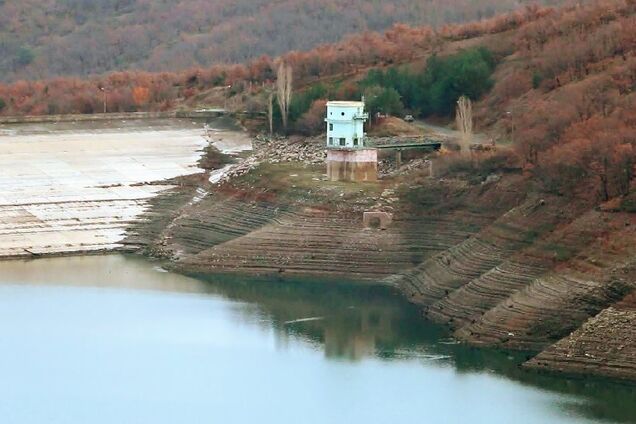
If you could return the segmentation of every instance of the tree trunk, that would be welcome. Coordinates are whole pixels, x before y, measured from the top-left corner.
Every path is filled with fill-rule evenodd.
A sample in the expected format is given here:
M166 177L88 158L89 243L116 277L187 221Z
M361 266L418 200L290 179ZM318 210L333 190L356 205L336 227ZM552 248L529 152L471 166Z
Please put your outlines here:
M456 119L457 127L461 134L460 145L462 154L467 155L470 151L470 144L472 140L473 129L472 106L470 99L465 96L461 96L457 102L456 115Z
M291 66L281 62L278 68L277 75L277 80L276 84L277 88L277 98L281 113L282 122L284 131L287 132L288 126L289 105L290 105L292 94L292 70Z
M269 91L268 102L268 113L269 131L270 137L273 133L273 92Z
M602 172L600 176L601 182L602 197L603 201L608 201L609 199L608 184L608 162L607 158L603 158L603 168Z

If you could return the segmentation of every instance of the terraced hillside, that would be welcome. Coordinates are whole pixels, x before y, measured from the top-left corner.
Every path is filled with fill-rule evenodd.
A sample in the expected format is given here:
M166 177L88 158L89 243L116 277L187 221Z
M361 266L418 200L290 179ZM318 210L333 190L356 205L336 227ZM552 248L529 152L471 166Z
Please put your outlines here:
M317 275L379 281L417 265L427 258L467 239L515 202L518 195L515 191L497 190L494 186L479 196L498 195L501 206L477 211L467 211L460 208L443 213L433 210L426 213L414 213L405 205L388 206L395 210L394 223L387 229L363 228L362 213L374 207L374 202L391 203L399 198L390 187L371 184L351 185L327 182L315 183L322 177L323 167L306 167L298 164L289 166L269 166L264 172L272 172L258 178L251 175L220 187L210 188L208 192L194 186L162 196L148 215L146 225L134 227L128 240L129 244L146 246L148 252L172 258L178 267L190 271L234 272Z
M605 309L599 314L585 322L582 326L567 337L553 345L524 365L529 368L557 370L566 373L582 373L636 380L636 347L633 342L636 337L636 295L632 294L621 301ZM636 278L633 266L621 270L622 278Z
M549 213L542 210L551 206L545 206L544 200L532 198L509 211L478 234L426 261L422 265L406 274L399 282L403 290L407 292L413 301L427 306L449 295L451 291L458 289L472 280L502 264L512 253L530 244L536 236L552 226L560 217L555 213L560 207L557 203Z
M636 233L633 227L634 216L604 216L608 221L608 228L598 228L598 238L579 253L533 281L524 288L489 310L474 324L461 328L457 333L459 337L477 344L496 344L514 348L538 350L568 335L589 318L622 299L636 288L636 281L613 278L614 273L633 258ZM625 222L632 224L625 228Z
M562 225L526 248L520 250L507 258L500 264L477 277L432 305L428 310L428 317L441 322L446 322L456 329L475 322L485 313L547 272L568 256L576 253L596 238L599 230L603 228L605 223L598 212L589 212L568 223Z
M174 267L184 272L311 276L323 279L348 279L396 285L412 303L419 304L427 318L450 325L459 339L472 344L536 351L548 350L527 366L583 372L595 366L595 373L631 378L628 370L623 374L619 367L632 365L618 354L618 362L604 367L579 361L567 361L561 357L572 344L578 329L588 336L597 331L594 318L598 314L599 325L606 326L614 319L618 328L633 324L634 314L624 312L632 306L626 299L636 288L631 268L636 251L636 216L630 213L600 211L584 200L551 195L530 189L523 175L513 173L481 183L461 178L431 179L416 172L374 183L344 184L325 180L323 166L298 162L270 163L266 161L245 174L214 186L199 176L185 178L179 190L156 197L143 225L135 225L129 243L144 247L147 253L173 259ZM387 229L363 228L362 213L368 210L392 211L394 220ZM604 334L610 345L628 353L636 343L632 332ZM579 346L573 355L596 355ZM607 358L605 350L597 358Z
M633 262L636 252L636 218L633 214L590 211L583 213L557 199L549 199L541 209L529 214L528 202L512 210L469 239L430 258L398 279L399 285L412 301L423 306L424 314L431 319L451 325L459 339L478 345L537 351L553 346L528 363L528 367L558 370L573 373L588 373L633 379L633 357L629 356L636 344L632 328L636 322L631 300L636 287ZM600 336L601 331L613 326L617 328ZM567 208L571 214L558 213Z

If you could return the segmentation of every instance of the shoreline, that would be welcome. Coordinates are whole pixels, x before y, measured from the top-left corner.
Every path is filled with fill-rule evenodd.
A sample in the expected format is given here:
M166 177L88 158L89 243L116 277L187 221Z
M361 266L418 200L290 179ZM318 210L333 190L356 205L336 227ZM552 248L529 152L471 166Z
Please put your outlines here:
M170 261L169 269L184 274L257 275L261 278L345 280L390 287L423 311L425 319L448 326L460 342L504 349L544 352L557 342L562 344L557 353L542 361L558 372L560 359L573 353L567 341L570 334L635 290L629 267L624 274L608 271L629 261L636 221L634 214L589 210L586 205L571 206L563 199L529 192L521 175L503 175L487 184L475 185L460 179L439 180L417 176L417 168L403 178L398 173L375 184L348 184L326 181L324 174L322 139L260 139L254 151L233 166L224 168L229 174L210 183L210 175L227 164L228 156L213 145L221 139L224 152L238 154L244 149L227 149L227 137L237 137L235 142L252 139L244 133L220 132L187 156L197 172L153 180L154 194L146 198L140 215L118 222L120 237L107 248L84 249L77 243L73 251L53 252L50 256L78 256L118 253L134 254ZM377 209L393 212L395 222L385 230L363 228L362 212ZM636 342L627 326L625 349L610 354L616 364L628 364ZM26 252L0 259L30 260L49 256L27 246L35 255ZM621 316L636 319L636 309L629 303ZM636 381L628 371L620 371L620 365L605 373L619 373L630 381ZM617 245L614 250L600 247L604 236ZM608 355L597 348L592 354L604 359ZM76 227L73 221L70 226L51 227L53 231ZM572 369L588 375L583 367Z

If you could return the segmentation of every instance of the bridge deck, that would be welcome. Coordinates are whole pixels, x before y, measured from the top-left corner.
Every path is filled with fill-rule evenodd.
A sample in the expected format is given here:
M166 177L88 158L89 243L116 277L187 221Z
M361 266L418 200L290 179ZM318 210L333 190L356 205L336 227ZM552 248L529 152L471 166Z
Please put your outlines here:
M397 143L392 144L378 145L369 145L372 147L382 150L390 150L419 149L425 149L438 150L442 147L442 142L436 141L425 141L421 142Z

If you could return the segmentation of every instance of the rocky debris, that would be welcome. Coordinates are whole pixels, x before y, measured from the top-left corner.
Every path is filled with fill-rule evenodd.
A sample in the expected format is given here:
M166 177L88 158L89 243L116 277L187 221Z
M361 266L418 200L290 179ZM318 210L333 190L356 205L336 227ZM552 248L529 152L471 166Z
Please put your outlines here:
M529 368L562 372L570 374L590 374L632 380L636 380L636 285L634 281L636 277L636 262L632 259L631 263L626 264L615 269L610 272L612 280L620 281L625 285L632 287L630 293L617 302L606 308L597 315L589 319L578 329L545 350L523 365Z
M309 165L325 163L326 152L323 137L312 137L308 138L300 137L293 137L285 138L276 136L270 137L268 136L258 135L253 142L257 157L261 160L271 163L289 162L293 161L298 162L302 162Z
M253 146L253 154L245 159L238 159L239 162L224 167L211 173L210 178L210 182L214 184L224 184L235 178L246 174L262 163L270 163L301 162L307 165L325 164L326 153L322 138L311 138L291 137L287 138L278 136L257 135L252 142Z
M387 160L382 160L378 162L378 176L381 178L392 177L400 175L405 175L415 171L424 170L429 170L431 162L430 158L419 158L407 162L398 168L397 169L395 161Z
M481 183L484 184L488 184L495 183L500 181L502 177L501 174L491 174L486 177L486 179Z
M568 373L582 373L636 380L636 309L624 309L613 307L609 307L596 316L587 321L584 325L569 336L550 347L524 365L529 368L549 370Z
M380 196L372 199L375 203L371 206L370 210L378 212L382 212L393 213L397 204L399 203L399 198L396 194L394 189L386 188L388 189L384 189Z
M262 162L257 156L251 156L234 164L227 165L219 170L213 171L210 175L210 182L214 184L224 184L235 178L239 177L248 173Z

